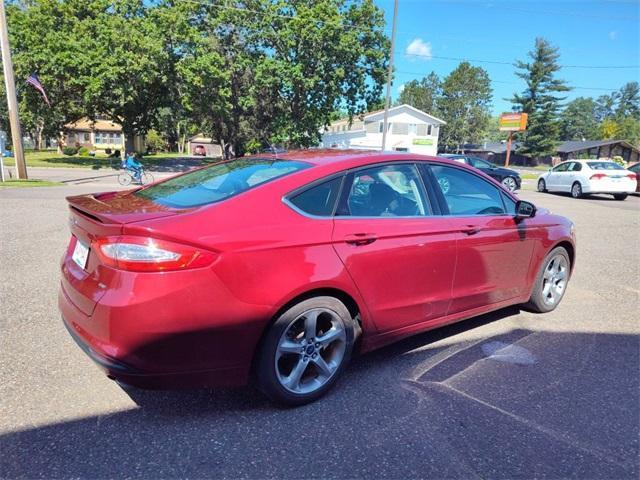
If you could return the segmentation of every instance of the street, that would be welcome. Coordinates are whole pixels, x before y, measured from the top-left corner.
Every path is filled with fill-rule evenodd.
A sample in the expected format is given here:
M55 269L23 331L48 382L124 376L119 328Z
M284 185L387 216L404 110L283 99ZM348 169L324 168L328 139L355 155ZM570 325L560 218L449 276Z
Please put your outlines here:
M640 297L640 197L632 196L622 203L606 196L577 200L566 196L524 191L519 196L574 220L578 235L577 267L560 307L542 316L513 307L414 337L354 359L334 391L316 403L295 409L277 408L252 388L171 392L138 390L130 396L102 374L71 339L62 324L57 310L58 262L69 240L65 196L116 188L110 172L95 172L98 181L78 172L75 184L55 187L0 189L2 220L0 230L0 376L0 478L142 477L275 478L568 478L637 479L639 474L640 330L638 309Z

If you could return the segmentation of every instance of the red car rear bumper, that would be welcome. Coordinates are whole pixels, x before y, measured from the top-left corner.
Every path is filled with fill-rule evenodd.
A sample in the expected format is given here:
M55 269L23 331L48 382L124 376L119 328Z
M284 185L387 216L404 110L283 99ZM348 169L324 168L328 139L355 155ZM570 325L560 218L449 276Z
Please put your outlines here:
M59 294L59 307L65 326L81 349L101 367L110 378L135 386L146 388L174 388L202 386L233 386L247 383L256 346L272 312L268 306L251 305L241 302L226 291L212 273L204 276L205 282L191 282L184 276L159 280L157 275L123 273L123 278L103 296L89 315L75 305L73 286L63 278ZM165 281L175 282L171 291L157 284ZM198 278L204 278L201 271Z

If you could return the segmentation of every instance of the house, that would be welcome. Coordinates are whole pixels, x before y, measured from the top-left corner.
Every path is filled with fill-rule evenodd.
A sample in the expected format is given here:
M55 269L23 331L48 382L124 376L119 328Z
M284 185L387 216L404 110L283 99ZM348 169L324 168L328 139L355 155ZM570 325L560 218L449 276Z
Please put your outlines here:
M566 141L560 144L557 148L558 155L562 161L569 159L586 158L612 158L615 156L621 156L625 162L632 163L638 162L640 158L640 148L622 140L608 140L594 141L586 140L584 141Z
M436 155L438 146L439 129L446 122L406 104L389 108L386 145L386 150L405 151L421 154ZM384 110L372 111L351 120L345 118L332 122L322 133L321 146L327 148L344 148L381 150L383 132Z
M120 150L124 152L125 148L125 138L120 124L110 121L99 116L95 121L85 117L73 122L69 123L64 126L63 138L66 146L86 147L92 150ZM145 141L143 136L136 136L134 139L134 147L135 151L146 151Z
M206 137L201 133L193 136L188 139L188 151L190 155L196 155L210 157L222 157L222 149L220 145L216 143L212 138Z

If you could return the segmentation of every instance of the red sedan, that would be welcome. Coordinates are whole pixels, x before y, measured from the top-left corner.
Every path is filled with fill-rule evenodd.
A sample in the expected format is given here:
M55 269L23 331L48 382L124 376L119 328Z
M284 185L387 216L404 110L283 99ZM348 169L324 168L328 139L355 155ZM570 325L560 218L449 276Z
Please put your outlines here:
M251 377L270 398L288 404L302 404L319 398L335 383L355 351L367 352L410 335L518 303L540 312L553 311L564 295L575 260L575 240L572 222L522 201L476 169L445 159L398 153L312 150L222 162L135 190L69 197L71 240L63 258L59 305L66 327L79 346L113 378L125 384L151 388L245 384Z

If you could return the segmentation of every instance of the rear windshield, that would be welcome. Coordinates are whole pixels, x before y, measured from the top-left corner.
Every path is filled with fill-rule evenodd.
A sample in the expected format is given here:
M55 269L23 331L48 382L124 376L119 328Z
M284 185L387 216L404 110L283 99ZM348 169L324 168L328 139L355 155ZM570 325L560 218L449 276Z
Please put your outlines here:
M594 161L592 162L587 162L590 168L594 170L624 170L624 168L617 164L613 162L603 161Z
M134 195L154 202L158 204L174 208L189 208L218 202L248 190L254 187L274 179L309 167L310 165L302 162L267 159L240 159L214 165L210 167L194 171L165 181L134 193Z

